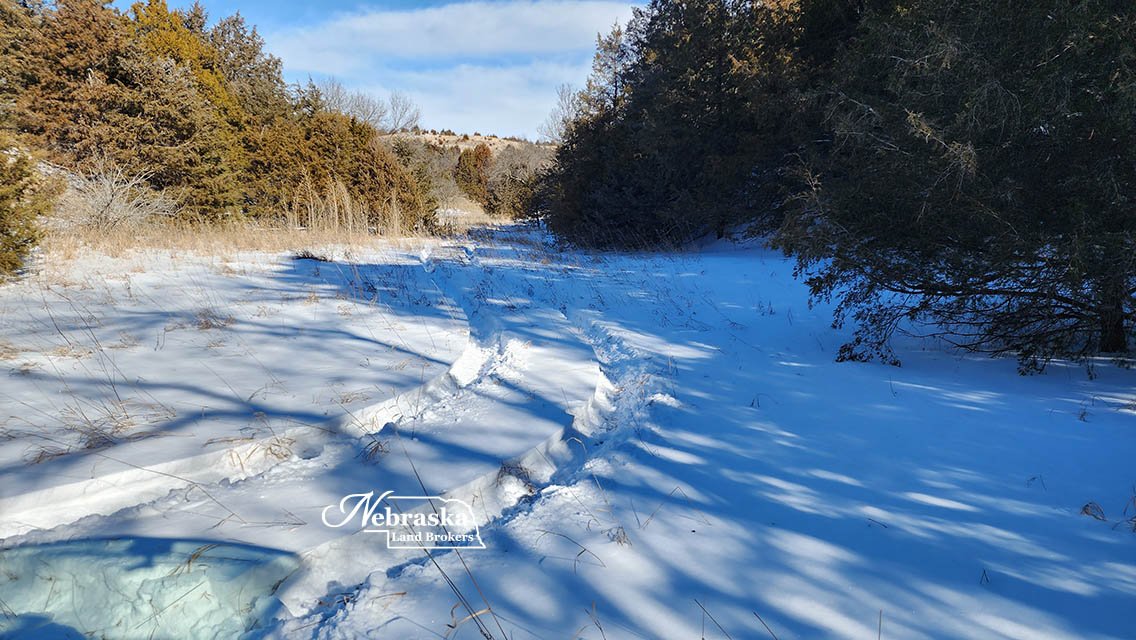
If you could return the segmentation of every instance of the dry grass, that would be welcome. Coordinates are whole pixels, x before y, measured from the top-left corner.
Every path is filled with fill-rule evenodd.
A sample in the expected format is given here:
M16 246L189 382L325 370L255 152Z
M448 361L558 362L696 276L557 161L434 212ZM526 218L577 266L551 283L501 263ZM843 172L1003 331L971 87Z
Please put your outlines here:
M337 180L324 190L318 190L310 181L306 180L297 190L290 207L284 214L288 228L299 228L321 232L341 232L351 234L363 234L374 231L386 237L402 237L411 225L407 224L396 200L392 197L388 205L381 211L375 212L351 195L345 183Z
M235 320L232 316L223 314L214 309L206 308L198 311L195 315L195 324L198 330L207 331L205 330L221 329L233 324Z
M491 226L501 224L504 220L491 216L484 211L480 205L463 195L453 199L436 214L436 224L441 235L461 235L478 226Z
M171 221L107 230L76 228L54 230L47 234L41 245L48 258L47 263L55 265L72 261L87 252L121 258L134 252L154 249L194 255L226 257L245 252L287 252L297 254L315 247L332 246L354 248L365 248L394 243L401 246L403 240L411 242L427 236L404 234L397 239L375 235L367 231L303 229L283 225L275 226L244 222L201 224Z
M48 355L61 358L68 358L81 359L86 358L94 354L93 350L84 346L75 344L67 344L58 346L46 352Z
M16 358L21 352L15 345L8 341L0 338L0 360L11 360Z
M389 141L400 137L419 140L437 146L448 147L455 146L462 150L471 149L480 144L486 144L495 155L507 147L519 147L535 143L503 138L494 135L452 134L422 132L418 133L400 132L385 136ZM543 148L553 149L555 145L541 144L536 144Z
M88 174L71 176L67 197L61 200L43 245L52 267L88 252L117 257L135 250L156 249L210 256L224 256L243 251L274 252L303 250L315 245L359 247L375 243L380 236L388 244L392 238L414 237L416 225L401 211L395 198L377 211L354 199L344 183L337 181L325 189L317 189L308 181L297 189L288 207L274 220L265 223L237 219L209 224L175 217L176 205L172 197L145 189L145 175L128 175L109 162L100 162Z
M459 192L458 194L443 199L440 203L440 210L456 210L461 211L475 217L479 216L488 221L492 220L481 205L464 194Z

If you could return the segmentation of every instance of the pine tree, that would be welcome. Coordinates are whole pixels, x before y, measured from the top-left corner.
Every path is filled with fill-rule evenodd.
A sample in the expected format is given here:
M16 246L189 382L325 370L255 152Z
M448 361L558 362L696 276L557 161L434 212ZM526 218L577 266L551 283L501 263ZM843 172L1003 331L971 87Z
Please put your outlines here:
M615 23L607 35L597 35L596 44L596 51L593 58L591 73L579 98L581 115L586 117L619 112L625 98L625 76L632 60L632 51L623 29L619 24Z
M51 186L36 174L33 163L26 150L17 147L12 139L0 132L0 276L7 276L19 269L39 238L40 234L36 219L49 210L55 194Z
M785 97L789 84L775 80L786 76L792 43L791 30L779 26L791 21L791 11L777 4L720 0L656 0L639 10L626 30L617 29L599 41L592 77L580 97L585 106L559 149L556 168L543 179L533 205L548 216L551 226L581 242L605 244L676 244L710 231L722 236L731 224L767 214L769 196L757 197L755 185L756 166L787 151Z
M1050 358L1127 351L1136 319L1136 170L1131 145L1136 136L1136 14L1129 4L1105 0L1072 3L1050 0L1022 4L991 0L960 5L946 0L928 0L872 13L833 71L831 87L817 92L817 111L826 114L829 132L808 146L799 196L792 200L781 241L797 253L815 295L840 295L840 313L858 319L857 339L841 350L844 358L893 357L886 343L897 326L912 322L967 348L1019 354L1024 369L1040 367Z
M472 149L463 150L460 155L454 173L454 177L459 188L472 199L483 206L488 206L488 174L492 158L492 153L488 146L483 143L479 143Z
M287 91L282 76L282 61L265 51L265 43L255 27L249 27L239 13L218 21L207 33L208 41L217 53L216 68L236 98L240 106L249 116L264 120L286 113L290 108Z
M8 73L15 79L13 117L15 127L58 155L83 142L91 125L102 118L96 99L119 71L119 62L125 51L128 33L124 21L106 2L95 0L59 0L51 10L44 9L26 14L22 20L20 36L4 46L9 56L15 55L15 63ZM12 16L10 7L5 13Z

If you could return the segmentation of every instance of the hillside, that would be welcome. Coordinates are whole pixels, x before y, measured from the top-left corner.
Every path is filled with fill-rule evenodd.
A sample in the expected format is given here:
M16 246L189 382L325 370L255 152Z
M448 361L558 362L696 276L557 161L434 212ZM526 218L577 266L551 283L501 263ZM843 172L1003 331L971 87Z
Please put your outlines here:
M420 130L416 132L403 132L388 134L385 137L388 141L402 137L441 147L456 147L460 150L471 150L480 144L488 146L492 153L496 155L506 148L517 148L535 144L544 149L554 149L555 145L543 143L536 143L526 140L503 138L495 135L443 133Z

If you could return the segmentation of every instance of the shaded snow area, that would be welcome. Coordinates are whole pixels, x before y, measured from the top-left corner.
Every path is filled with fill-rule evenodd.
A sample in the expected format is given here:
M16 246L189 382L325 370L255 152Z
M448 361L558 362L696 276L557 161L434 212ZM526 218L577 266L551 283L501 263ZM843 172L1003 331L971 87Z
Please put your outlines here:
M1099 363L1091 380L1083 366L1055 364L1042 376L1019 377L1014 362L960 355L935 342L906 338L895 343L903 367L833 362L849 331L830 328L831 308L812 307L784 257L759 247L713 245L693 254L603 255L558 252L537 232L508 228L454 241L423 241L413 249L330 251L316 260L255 253L227 259L161 255L79 259L65 275L37 276L0 288L0 357L6 370L0 398L0 636L23 638L1026 638L1127 638L1136 596L1136 435L1136 373ZM357 518L337 528L324 522L347 495L438 496L383 504L410 516L460 504L471 521L457 526L486 548L401 548Z

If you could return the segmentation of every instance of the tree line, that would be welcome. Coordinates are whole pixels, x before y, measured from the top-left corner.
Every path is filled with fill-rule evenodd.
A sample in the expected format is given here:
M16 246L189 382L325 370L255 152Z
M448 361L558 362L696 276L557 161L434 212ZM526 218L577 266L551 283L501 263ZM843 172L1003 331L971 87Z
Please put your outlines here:
M162 0L144 0L122 12L104 0L0 0L0 150L12 161L0 167L0 275L16 270L40 236L43 220L103 229L162 216L202 222L251 221L339 231L439 231L433 213L463 194L493 215L515 218L529 201L537 168L547 162L548 150L516 139L495 155L485 146L466 150L425 141L419 134L420 109L405 95L394 91L386 100L348 87L332 78L292 85L283 80L281 61L267 52L262 37L238 14L212 21L200 4L174 11ZM40 159L61 165L69 178L66 190L46 178Z
M123 13L102 0L1 0L0 5L0 121L8 149L18 142L71 169L110 165L134 175L144 175L148 187L176 197L181 216L203 220L273 217L333 191L344 191L377 225L394 210L407 228L425 223L432 208L428 188L380 142L384 132L417 126L417 109L403 96L395 94L388 103L347 91L333 81L291 87L283 81L281 61L265 51L263 38L237 14L211 23L199 3L186 10L171 10L164 0L139 2Z
M629 247L677 245L706 234L723 235L742 224L792 254L814 297L837 300L836 324L854 318L858 329L839 357L896 361L888 342L897 329L921 330L970 349L1018 355L1024 369L1040 368L1053 357L1081 358L1128 351L1136 318L1136 136L1136 7L1118 0L974 0L653 0L628 23L599 38L591 76L583 91L563 93L547 129L562 139L553 169L543 174L529 209L578 245Z

